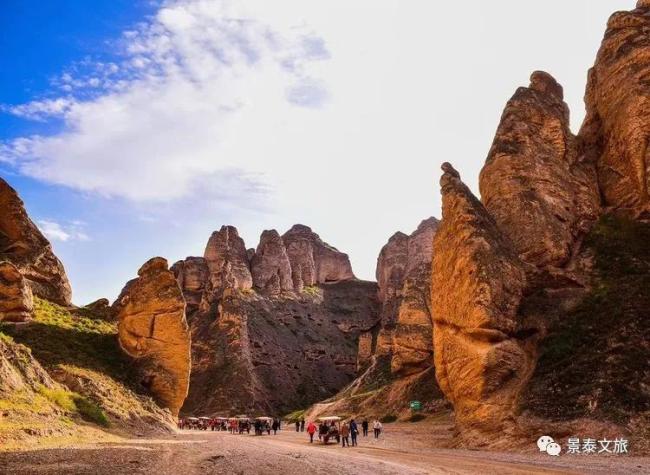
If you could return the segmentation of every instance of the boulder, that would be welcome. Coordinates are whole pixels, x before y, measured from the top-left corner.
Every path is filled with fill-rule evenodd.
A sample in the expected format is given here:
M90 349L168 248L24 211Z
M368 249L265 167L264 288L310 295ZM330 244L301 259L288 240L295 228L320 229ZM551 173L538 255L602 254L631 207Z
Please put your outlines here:
M339 251L325 242L307 226L296 224L281 237L285 245L291 266L293 284L294 290L300 292L303 288L322 283L354 279L348 255Z
M462 182L458 173L450 164L444 163L441 181L443 218L434 239L431 290L432 311L434 319L434 354L437 379L441 389L454 406L457 424L465 434L475 430L481 433L499 431L512 423L517 410L519 395L532 374L536 355L534 346L526 337L531 334L522 324L519 309L527 284L527 265L520 259L512 241L500 231L495 221L480 202Z
M251 262L251 270L254 287L266 293L276 295L283 291L288 291L293 290L293 285L291 271L291 266L285 245L282 238L276 230L265 230L262 234L257 248L253 255Z
M128 282L113 305L118 321L118 330L119 342L123 350L134 359L138 367L141 383L147 387L161 405L170 409L173 415L177 415L188 393L190 370L190 335L185 315L185 303L179 286L165 259L157 257L146 262L137 273L139 277Z
M606 32L593 67L589 73L585 98L587 114L579 135L584 142L587 155L596 163L599 183L605 206L628 211L635 215L647 214L650 203L648 188L650 181L648 166L650 154L648 147L648 131L650 127L650 83L647 78L650 73L650 44L647 40L650 26L650 4L646 1L639 1L635 10L615 13L609 19Z
M578 149L578 142L569 129L569 110L563 99L562 87L547 73L538 71L532 74L529 87L520 87L507 104L486 162L481 172L479 185L483 204L498 225L499 229L509 237L522 260L537 266L563 266L570 259L575 243L589 228L599 215L600 201L594 167L582 161Z
M14 264L28 281L34 295L65 306L70 305L71 301L71 288L63 266L53 252L50 244L29 217L21 200L14 189L4 180L0 178L0 245L0 261L8 261Z
M0 321L21 322L26 320L31 317L33 310L33 298L31 290L26 281L16 266L6 260L0 263Z
M220 298L225 289L239 289L244 290L252 288L252 280L246 247L236 228L232 226L222 226L220 230L213 232L207 243L204 255L209 273L209 286L207 290L210 296L210 302Z

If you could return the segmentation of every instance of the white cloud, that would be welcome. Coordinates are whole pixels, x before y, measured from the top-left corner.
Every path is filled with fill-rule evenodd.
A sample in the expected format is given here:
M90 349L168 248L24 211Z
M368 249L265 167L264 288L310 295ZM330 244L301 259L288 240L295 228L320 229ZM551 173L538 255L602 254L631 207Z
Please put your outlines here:
M85 225L83 222L76 220L66 224L61 224L53 220L47 219L38 220L39 229L46 237L52 241L57 241L64 242L76 240L79 241L88 241L90 239L83 229Z
M9 161L26 174L48 182L131 200L140 215L157 218L161 209L172 206L178 219L207 202L275 211L251 218L250 214L231 213L251 246L265 227L288 228L294 221L309 224L325 239L349 253L360 276L372 277L379 248L395 230L412 231L421 219L439 213L438 179L440 162L451 160L473 189L506 101L536 68L548 70L563 84L575 127L580 124L587 67L591 66L612 8L632 8L634 3L613 6L609 0L548 0L541 9L539 1L523 0L445 2L381 0L332 1L310 0L239 0L167 0L151 21L123 34L124 62L91 65L62 72L55 85L63 90L59 99L75 99L58 111L66 126L60 134L23 137L0 147L0 160ZM16 107L48 109L32 103Z

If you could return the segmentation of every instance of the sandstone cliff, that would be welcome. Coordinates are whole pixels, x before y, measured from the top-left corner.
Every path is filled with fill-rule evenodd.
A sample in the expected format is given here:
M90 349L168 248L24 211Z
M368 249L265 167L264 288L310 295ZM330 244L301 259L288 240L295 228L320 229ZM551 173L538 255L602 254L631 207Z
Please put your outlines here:
M539 417L559 423L555 430L574 433L589 424L590 430L610 436L618 431L635 437L632 429L648 424L650 409L647 372L639 371L637 363L650 357L641 341L650 336L646 308L647 254L639 245L648 231L645 220L648 208L644 124L650 115L644 107L645 76L649 61L645 39L650 4L642 0L632 12L618 12L610 18L603 43L589 77L586 96L587 116L578 136L572 135L561 87L548 73L534 72L529 87L518 89L505 108L489 155L480 175L481 203L473 196L450 165L442 166L443 219L435 239L432 272L432 296L436 374L442 390L453 404L461 441L473 446L495 445L494 430L510 436L540 429ZM624 384L615 371L599 370L590 360L617 361L629 377ZM625 333L629 346L621 341L619 332Z
M523 326L519 310L527 284L527 267L519 258L512 243L499 229L494 220L479 201L462 182L458 173L448 164L444 164L441 181L443 204L443 219L435 238L432 271L432 300L434 319L434 348L436 376L442 390L454 406L457 423L463 431L502 432L514 418L519 397L534 368L535 348L528 338L532 333Z
M173 415L177 415L188 393L190 370L190 335L185 316L185 302L174 275L167 267L167 261L161 258L153 258L144 264L137 273L139 277L127 283L113 306L118 319L119 341L124 351L133 358L138 366L139 377L141 384L149 389L163 407L169 408Z
M647 131L650 126L650 104L647 99L650 86L647 79L650 68L650 46L647 41L647 30L650 25L648 1L640 0L636 9L630 12L617 12L611 16L594 67L590 70L585 99L587 115L580 132L589 156L597 165L599 186L606 206L629 211L633 216L647 213L649 202L648 188L650 179L648 172L648 150Z
M61 263L52 251L51 245L28 216L23 203L15 191L7 182L0 178L0 245L0 261L8 261L14 264L27 280L35 295L62 305L71 305L71 288L64 269Z
M378 314L375 284L355 279L347 256L324 242L308 226L296 225L282 236L275 230L263 231L256 251L248 252L235 227L225 226L211 236L204 259L190 257L171 266L188 303L188 318L192 334L193 365L189 395L183 411L227 414L261 410L276 414L299 408L335 393L355 376L357 361L356 347L359 335L376 324ZM215 280L214 269L219 273Z

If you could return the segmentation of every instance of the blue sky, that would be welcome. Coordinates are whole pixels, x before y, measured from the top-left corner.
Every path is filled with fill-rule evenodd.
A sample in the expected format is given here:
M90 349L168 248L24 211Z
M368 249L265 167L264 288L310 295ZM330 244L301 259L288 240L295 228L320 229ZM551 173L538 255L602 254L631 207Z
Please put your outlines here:
M396 230L411 232L423 218L439 214L438 176L440 163L451 160L473 190L505 102L536 68L549 71L563 84L576 130L585 111L582 102L587 69L593 62L610 12L634 7L634 0L549 0L542 9L534 0L442 2L381 0L349 2L240 0L96 1L69 0L53 1L3 0L0 21L0 173L19 191L32 217L50 238L71 277L75 303L82 304L103 296L113 299L144 261L157 254L173 260L201 253L211 231L225 224L237 225L248 246L254 248L263 229L275 228L282 233L296 222L311 225L324 239L349 254L358 277L373 279L377 252Z

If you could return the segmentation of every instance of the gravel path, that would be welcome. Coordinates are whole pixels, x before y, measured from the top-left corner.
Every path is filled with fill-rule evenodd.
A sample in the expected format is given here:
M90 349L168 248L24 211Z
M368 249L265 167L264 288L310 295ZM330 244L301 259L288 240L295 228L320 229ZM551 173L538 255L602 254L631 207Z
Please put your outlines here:
M425 474L538 474L559 473L612 474L650 473L650 458L630 457L596 457L562 456L555 458L534 453L526 454L423 448L421 437L412 437L413 428L387 427L386 435L377 441L370 437L360 439L360 448L342 448L337 445L308 444L307 435L285 430L274 436L233 435L219 432L184 432L168 439L144 439L126 440L122 443L19 452L0 453L0 474L91 474L95 475L132 474L182 475L207 474L351 474L396 475Z

